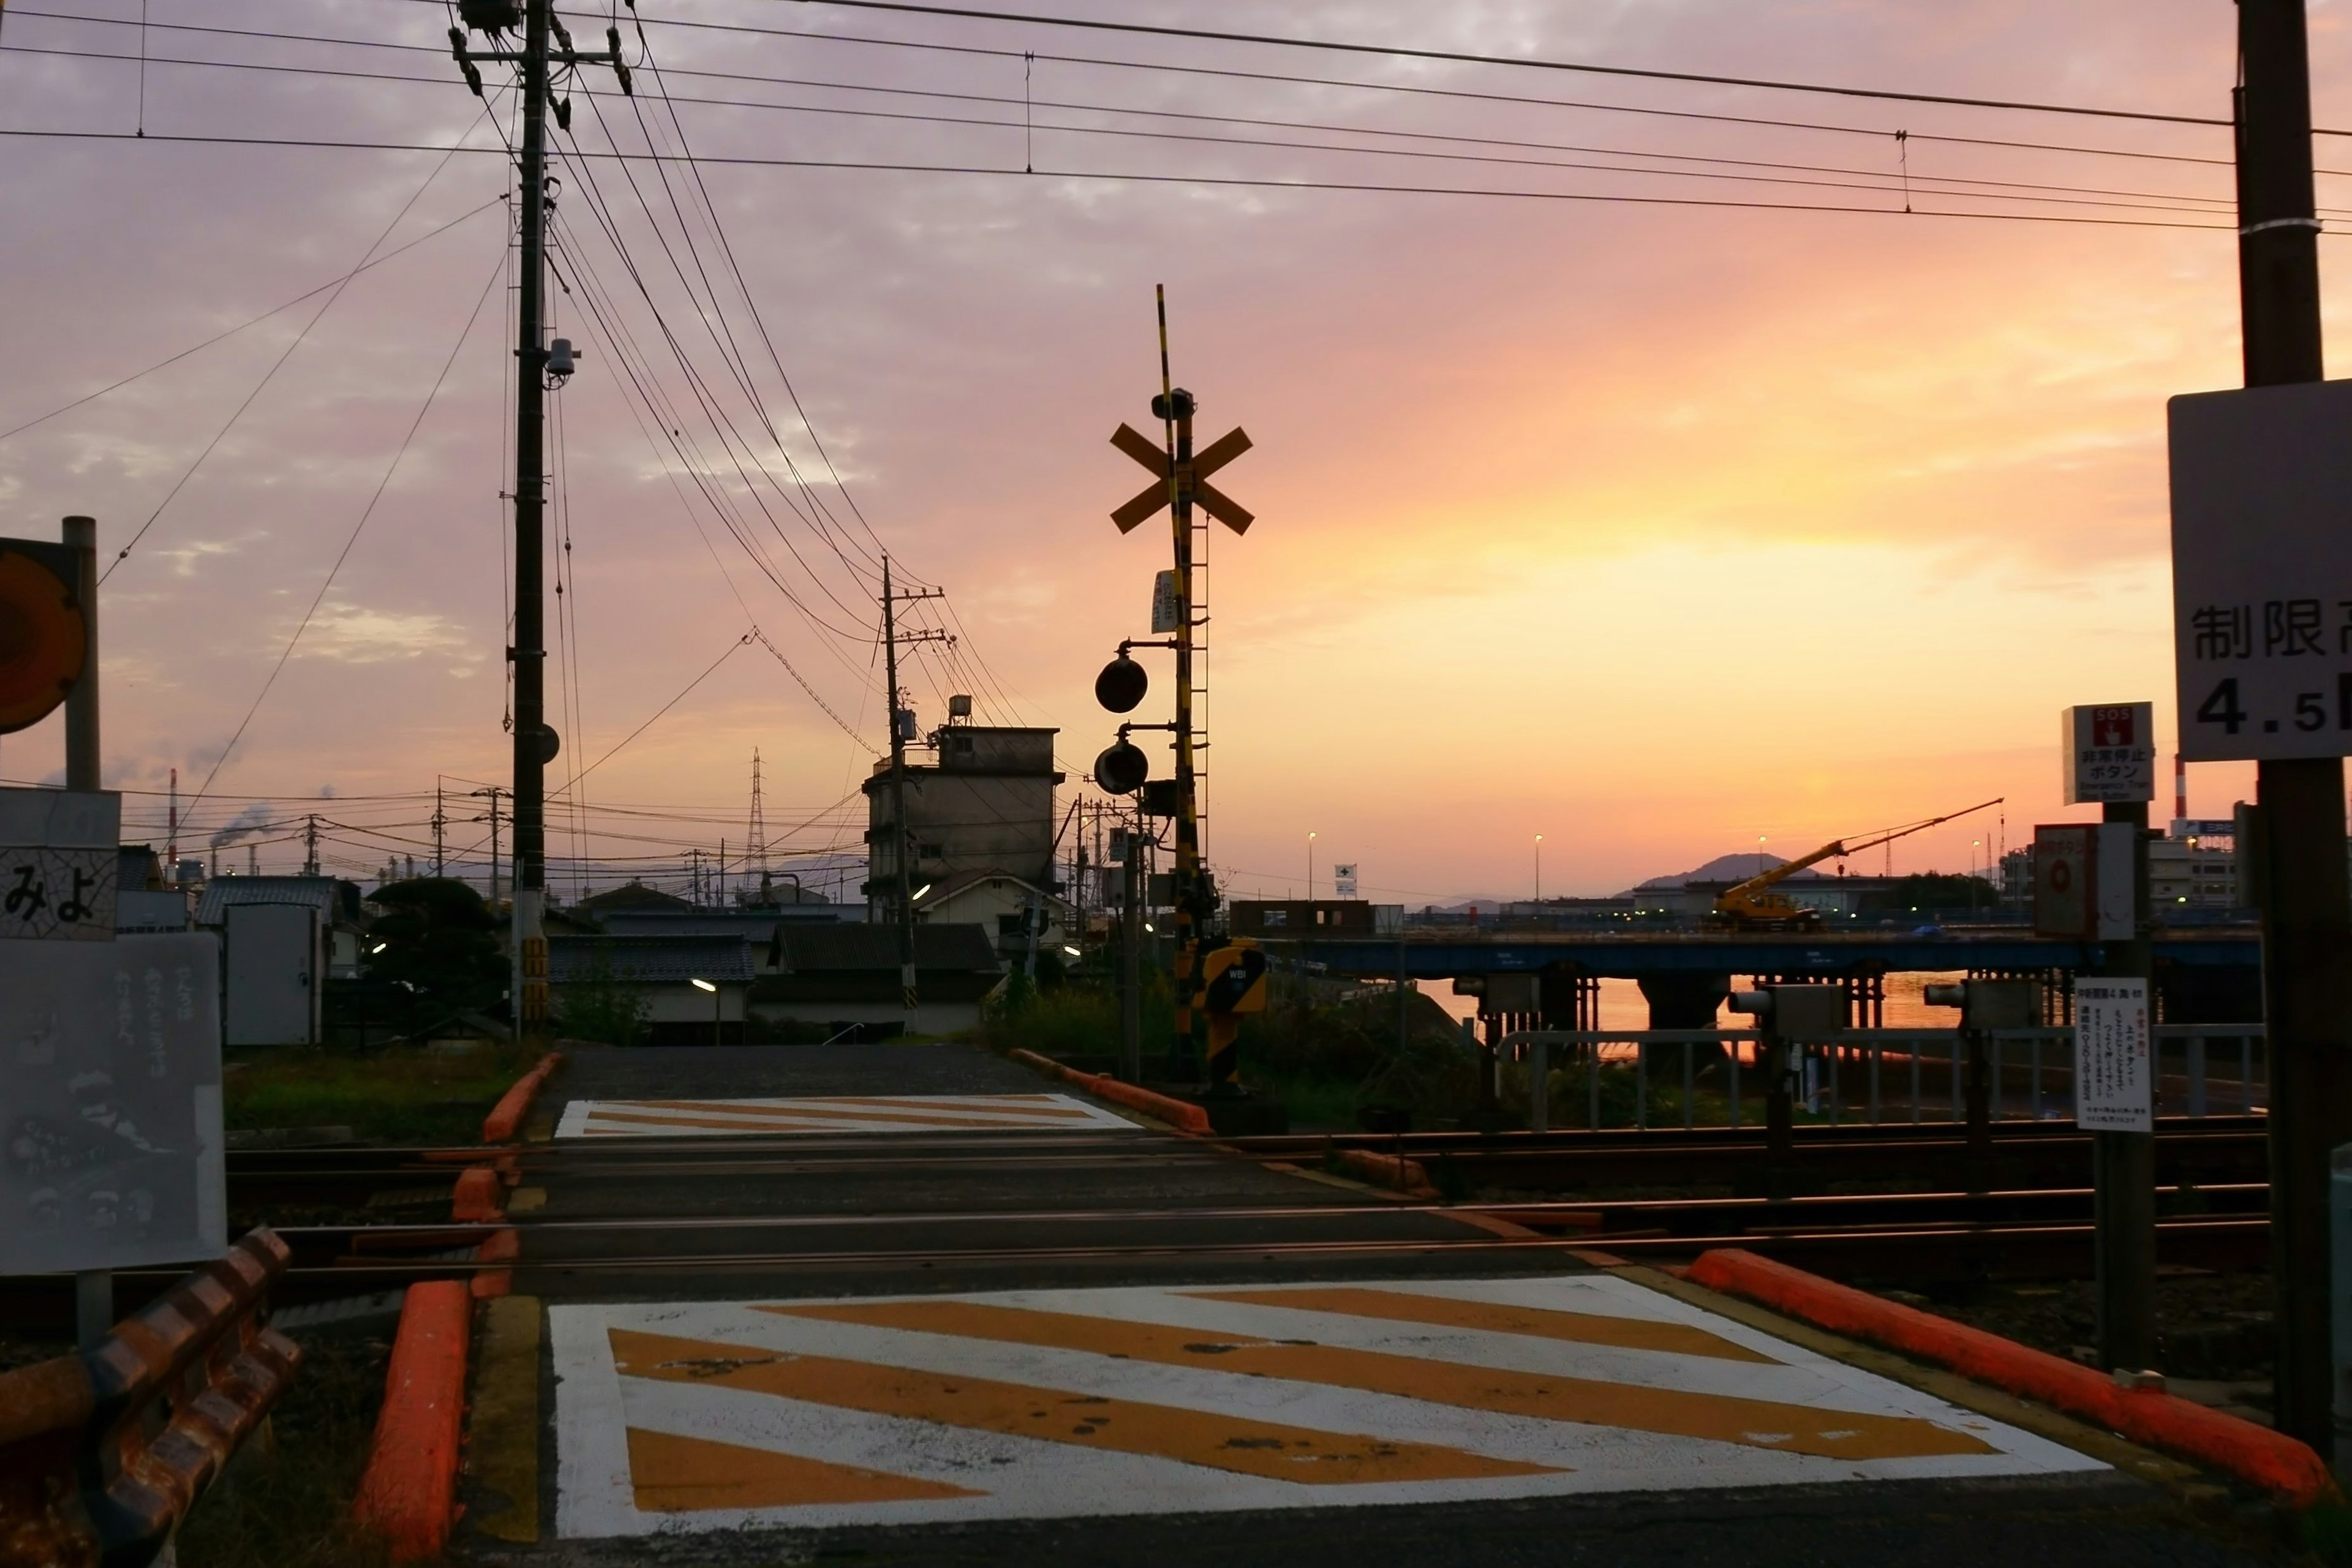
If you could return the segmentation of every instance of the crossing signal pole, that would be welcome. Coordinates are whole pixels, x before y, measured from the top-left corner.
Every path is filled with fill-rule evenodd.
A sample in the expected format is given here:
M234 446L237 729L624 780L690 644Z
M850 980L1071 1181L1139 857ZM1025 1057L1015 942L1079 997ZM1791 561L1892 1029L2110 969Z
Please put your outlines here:
M1174 736L1176 759L1172 903L1174 907L1174 1030L1164 1070L1172 1080L1195 1077L1203 1062L1195 1021L1203 1019L1202 942L1214 917L1215 892L1202 866L1199 834L1195 658L1202 616L1195 576L1193 505L1243 534L1255 516L1208 483L1209 476L1250 448L1250 438L1238 427L1195 454L1192 424L1196 403L1191 392L1172 386L1163 286L1156 290L1161 389L1150 406L1164 426L1160 447L1122 423L1111 443L1156 476L1158 479L1111 514L1123 534L1167 507L1172 520L1174 616L1170 644L1123 643L1118 659L1097 681L1097 698L1115 712L1132 710L1146 689L1141 672L1127 657L1133 646L1169 646L1175 654ZM1126 740L1129 731L1160 726L1130 723L1121 726L1119 742L1097 759L1097 784L1111 794L1134 792L1145 782L1141 754Z
M517 67L521 92L516 426L514 643L509 648L514 694L512 748L513 782L512 1016L516 1038L544 1032L548 1015L545 934L545 769L559 750L559 736L546 721L544 621L545 395L570 372L570 353L551 357L545 337L545 235L549 209L546 149L549 114L568 130L571 100L552 90L559 72L567 86L583 64L609 65L625 94L633 91L616 26L607 28L607 50L582 53L553 12L552 0L459 0L458 14L467 27L448 30L453 55L471 91L485 96L478 67L487 61ZM470 47L467 28L482 35L491 47ZM500 46L520 24L520 48Z
M2269 1067L2271 1232L2278 1332L2273 1410L2276 1428L2329 1456L2336 1444L2331 1408L2343 1371L2331 1364L2329 1162L2332 1147L2352 1141L2352 896L2347 895L2344 770L2341 757L2261 761L2252 860L2258 868ZM2314 186L2308 55L2305 0L2238 0L2239 83L2236 98L2240 265L2245 383L2250 388L2324 379Z

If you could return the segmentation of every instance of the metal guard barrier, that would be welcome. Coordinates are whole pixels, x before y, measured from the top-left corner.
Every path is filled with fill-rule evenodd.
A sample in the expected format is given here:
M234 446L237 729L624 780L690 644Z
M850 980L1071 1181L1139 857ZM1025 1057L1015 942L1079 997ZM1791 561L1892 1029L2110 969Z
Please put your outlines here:
M165 1549L193 1504L286 1389L301 1360L298 1346L261 1322L268 1287L287 1268L291 1252L266 1226L241 1238L228 1252L115 1327L95 1348L0 1374L0 1568L145 1568Z

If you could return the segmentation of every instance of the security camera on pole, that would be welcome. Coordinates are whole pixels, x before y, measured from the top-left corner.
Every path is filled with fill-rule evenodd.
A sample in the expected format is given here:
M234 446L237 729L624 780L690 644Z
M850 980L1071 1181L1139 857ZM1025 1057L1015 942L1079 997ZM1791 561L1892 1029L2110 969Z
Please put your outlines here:
M1171 729L1177 763L1172 801L1175 834L1172 900L1175 911L1175 1024L1165 1071L1172 1080L1197 1076L1202 1058L1194 1038L1195 1014L1202 1008L1202 946L1214 916L1216 897L1201 866L1197 790L1193 657L1197 629L1203 620L1194 581L1193 505L1243 534L1254 515L1207 483L1209 476L1251 447L1249 437L1237 427L1196 454L1192 444L1193 395L1170 384L1164 287L1157 292L1162 389L1151 405L1164 429L1159 446L1122 423L1111 442L1155 476L1152 483L1110 515L1122 533L1130 531L1165 507L1172 519L1173 570L1161 575L1155 594L1154 631L1171 634L1168 642L1127 640L1096 681L1097 697L1110 712L1128 713L1142 701L1149 678L1129 655L1136 647L1168 647L1175 653L1175 711L1172 724L1125 723L1096 764L1097 783L1109 794L1142 791L1149 779L1149 759L1128 739L1133 730Z

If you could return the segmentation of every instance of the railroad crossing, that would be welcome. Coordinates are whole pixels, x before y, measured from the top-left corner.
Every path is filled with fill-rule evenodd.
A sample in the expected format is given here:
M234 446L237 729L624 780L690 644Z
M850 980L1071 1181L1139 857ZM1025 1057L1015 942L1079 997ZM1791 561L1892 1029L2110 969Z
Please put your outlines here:
M1431 1563L1488 1561L1461 1530L1495 1524L1523 1551L1578 1527L1603 1500L1632 1499L1631 1558L1703 1549L1772 1561L1756 1532L1793 1507L1842 1542L1921 1541L1915 1510L1969 1511L1994 1541L2032 1522L2122 1563L2184 1550L2231 1561L2225 1543L2159 1523L2188 1472L2172 1461L1958 1379L1935 1376L1598 1248L1591 1217L1421 1201L1335 1172L1377 1169L1315 1159L1310 1139L1208 1142L1084 1093L1042 1092L1034 1073L965 1045L574 1051L544 1096L503 1201L501 1264L474 1384L545 1392L474 1411L459 1555L560 1563L630 1561L630 1541L692 1535L722 1562L846 1553L907 1561L965 1560L1054 1542L1102 1559L1336 1563L1403 1536Z

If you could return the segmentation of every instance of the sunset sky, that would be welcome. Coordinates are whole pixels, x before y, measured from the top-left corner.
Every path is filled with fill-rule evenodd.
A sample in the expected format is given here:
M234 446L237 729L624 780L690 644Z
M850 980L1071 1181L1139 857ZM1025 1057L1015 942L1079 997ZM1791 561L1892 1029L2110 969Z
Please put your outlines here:
M654 53L636 100L575 98L580 149L688 141L700 163L560 164L558 326L584 354L561 405L579 692L556 778L605 755L756 625L764 632L585 780L591 853L655 872L725 835L738 854L754 747L780 856L856 847L856 784L884 736L870 558L878 547L950 597L917 614L962 640L916 650L907 679L926 728L965 689L996 720L1056 725L1073 784L1112 733L1089 683L1121 636L1145 636L1164 524L1121 538L1106 517L1144 478L1107 439L1158 390L1151 289L1168 286L1176 379L1199 395L1203 439L1241 424L1256 446L1218 479L1259 521L1212 542L1209 852L1234 891L1278 891L1348 860L1382 902L1528 893L1540 832L1546 892L1603 893L1764 841L1776 855L2003 795L2007 807L1899 845L1895 869L1965 869L1973 848L2061 819L2057 713L2067 703L2156 700L2167 755L2172 729L2163 402L2239 381L2236 255L2224 131L873 13L779 0L638 0ZM0 23L0 130L106 133L1 139L0 532L52 538L62 513L97 515L104 555L154 521L102 593L108 784L190 793L218 767L199 827L322 811L347 873L417 846L436 774L459 792L503 778L504 267L499 155L172 141L199 136L497 147L446 55L445 11L422 0L152 0L144 42L122 6L50 0ZM1451 5L1038 0L1041 13L2209 117L2227 114L2234 14L2225 0L2090 4L1484 0ZM830 537L745 485L604 228L610 221L711 405L772 467L775 448L728 354L841 529ZM2352 49L2340 4L2313 7L2317 121L2352 126ZM635 404L625 360L645 371L751 544L740 542ZM21 426L432 233L413 249L163 370L19 432ZM1838 212L1297 188L1297 181L1869 208ZM0 742L0 775L56 781L57 721ZM2250 766L2194 769L2191 814L2219 816L2252 790ZM366 523L242 739L220 759L364 513ZM1507 101L1507 95L1851 128L1856 133ZM761 330L868 525L831 488ZM2342 330L2346 249L2322 240L2331 329ZM1941 136L2167 154L2167 160L1975 145ZM164 61L236 61L420 79L211 68ZM2321 166L2352 170L2352 142L2321 138ZM606 18L564 12L586 48Z

